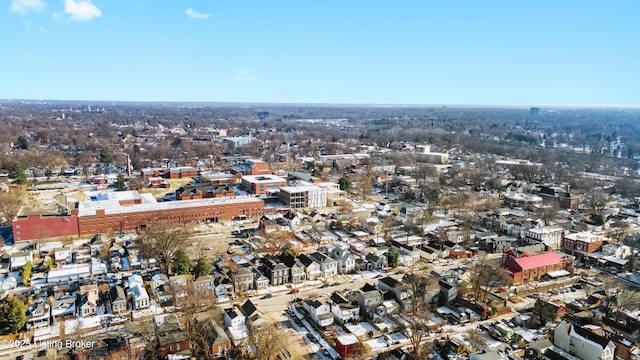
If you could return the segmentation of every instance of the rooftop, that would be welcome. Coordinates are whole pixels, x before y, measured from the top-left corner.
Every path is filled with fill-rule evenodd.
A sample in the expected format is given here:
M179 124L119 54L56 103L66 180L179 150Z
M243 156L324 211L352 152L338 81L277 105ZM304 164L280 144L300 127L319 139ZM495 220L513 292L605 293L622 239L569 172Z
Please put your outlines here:
M536 255L522 257L514 259L514 260L522 270L527 270L550 265L556 264L562 262L562 258L558 254L554 252L545 253Z
M143 196L151 194L142 194L144 201L140 204L121 206L117 200L89 201L80 203L78 208L80 217L85 216L95 216L97 210L105 210L105 214L121 214L152 211L157 211L173 209L183 209L197 207L211 206L227 204L254 203L262 203L263 201L259 199L251 197L238 197L216 198L199 199L187 201L175 201L157 202L151 196L147 197Z

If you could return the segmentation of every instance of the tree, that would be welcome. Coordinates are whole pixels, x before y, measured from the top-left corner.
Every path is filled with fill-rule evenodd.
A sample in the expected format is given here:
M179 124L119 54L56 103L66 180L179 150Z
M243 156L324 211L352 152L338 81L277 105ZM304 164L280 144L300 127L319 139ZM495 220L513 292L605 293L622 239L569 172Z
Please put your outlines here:
M401 201L411 203L415 201L415 193L413 189L408 189L407 191L403 193L400 199Z
M296 249L289 243L282 248L281 252L281 256L285 257L288 256L292 257L296 257L297 255Z
M178 249L174 255L174 273L178 275L182 275L188 273L190 269L190 260L186 252L182 249Z
M24 266L20 269L20 274L22 278L23 285L26 287L29 285L30 277L31 279L32 270L33 266L31 261L27 261Z
M340 178L338 182L340 190L347 192L351 191L352 187L352 185L351 181L348 177L344 176Z
M267 360L275 359L279 352L281 347L283 347L282 341L285 337L282 331L276 323L269 323L262 326L252 326L249 330L249 340L253 346L255 352L250 358L262 359Z
M400 254L398 250L394 247L390 247L392 248L387 252L387 259L389 267L394 268L398 266L399 264L399 260Z
M601 226L605 224L607 220L607 219L606 215L602 214L597 214L592 217L592 219L593 223L597 226Z
M23 150L28 150L29 146L26 137L22 136L20 136L17 138L17 142L16 147Z
M113 156L111 152L107 149L103 147L103 148L100 149L99 158L100 162L104 164L109 164L113 163Z
M116 189L119 191L123 191L126 189L124 176L123 175L122 173L118 173L117 178L115 184Z
M586 199L587 205L591 212L595 214L599 213L603 210L605 205L609 202L610 198L608 194L601 192L597 192L595 191L589 195Z
M503 286L508 284L509 276L507 272L489 259L488 257L482 256L468 268L469 275L466 281L467 283L467 287L470 291L471 298L475 301L480 302L485 302L487 297L487 293L496 287Z
M366 200L366 197L369 192L373 186L373 175L368 171L361 171L357 176L357 186L362 196L362 200Z
M14 179L14 184L21 185L25 185L29 182L26 176L24 167L21 163L17 162L11 166L9 176L10 178Z
M191 234L191 231L184 227L173 227L168 224L153 224L140 233L137 242L143 255L148 259L155 258L162 272L169 275L173 268L174 257L177 250L182 249L185 243Z
M619 293L616 299L616 304L620 310L625 309L623 310L635 311L640 305L640 291L623 290L623 291Z
M549 226L552 222L556 221L559 217L559 209L555 206L549 206L541 209L539 215L545 226Z
M0 211L3 216L2 225L9 224L15 218L24 202L24 193L12 191L13 192L0 192Z
M423 342L429 332L430 312L430 305L427 296L435 289L439 288L438 280L422 272L417 272L411 271L403 281L408 285L409 296L405 301L406 310L404 312L405 316L403 318L407 324L409 339L411 345L413 358L416 359L424 359L426 349Z
M14 333L23 328L26 322L26 307L22 301L18 297L9 296L4 303L0 305L0 330L4 333Z
M194 274L197 278L210 274L212 266L212 264L210 260L204 257L200 257L198 260L196 265L194 269Z

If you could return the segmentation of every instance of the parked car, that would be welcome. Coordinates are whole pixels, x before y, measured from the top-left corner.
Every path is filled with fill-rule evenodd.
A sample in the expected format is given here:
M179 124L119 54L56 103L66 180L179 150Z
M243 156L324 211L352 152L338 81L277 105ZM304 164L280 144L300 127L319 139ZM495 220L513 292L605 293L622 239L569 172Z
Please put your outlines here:
M292 289L292 290L288 292L291 294L296 294L300 292L301 291L297 288L294 288L296 289Z

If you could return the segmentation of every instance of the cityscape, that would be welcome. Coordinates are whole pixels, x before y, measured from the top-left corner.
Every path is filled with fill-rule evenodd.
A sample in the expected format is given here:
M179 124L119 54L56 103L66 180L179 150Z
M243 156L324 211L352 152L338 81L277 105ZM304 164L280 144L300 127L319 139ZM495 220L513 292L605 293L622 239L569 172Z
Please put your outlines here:
M640 111L631 109L389 107L334 107L198 104L121 104L3 101L0 111L11 132L4 133L2 202L4 246L0 269L5 300L2 306L6 344L0 351L9 357L24 353L34 357L119 358L295 358L306 359L502 358L637 359L640 272L638 258L640 242L636 122Z
M0 360L183 360L640 360L640 116L637 15L640 6L632 2L470 2L307 2L171 2L83 0L9 0L0 11L0 31L8 35L0 59L0 249Z

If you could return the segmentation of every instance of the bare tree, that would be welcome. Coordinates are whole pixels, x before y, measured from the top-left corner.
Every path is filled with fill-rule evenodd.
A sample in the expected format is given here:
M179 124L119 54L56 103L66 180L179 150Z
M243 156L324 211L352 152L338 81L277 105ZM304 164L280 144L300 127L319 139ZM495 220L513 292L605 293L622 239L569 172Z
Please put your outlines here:
M3 217L2 222L3 225L10 224L18 213L21 207L24 203L24 193L20 191L13 191L9 192L0 192L0 211Z
M475 329L470 329L466 332L466 336L473 347L477 349L481 349L485 348L488 344L488 342L484 334L482 334L479 330Z
M374 175L369 171L363 171L358 174L356 182L357 187L361 196L362 196L362 200L366 200L366 196L370 191L373 186L373 181Z
M587 206L591 210L593 214L599 214L604 208L604 207L610 199L609 195L605 193L601 192L594 191L586 198Z
M466 287L470 290L469 294L472 300L479 302L485 302L487 298L487 293L492 291L494 288L508 284L509 276L505 270L499 267L496 263L491 261L488 257L482 256L468 268L468 277L466 281Z
M557 206L553 205L554 206L550 206L542 208L541 209L539 213L540 218L543 222L545 226L549 226L551 223L556 221L559 217L559 210Z
M161 271L168 275L172 271L174 256L177 250L184 248L191 234L191 230L184 227L174 227L168 224L154 224L146 228L139 236L137 242L143 255L148 259L155 258L159 266Z
M278 327L277 323L268 323L261 326L252 326L249 330L249 339L255 350L254 358L268 360L275 359L280 352L281 347L285 347L282 341L285 337L281 328Z
M436 279L421 271L415 272L413 271L407 276L406 281L408 288L409 296L405 305L406 309L404 318L408 325L409 339L411 346L414 359L420 359L424 358L425 351L427 351L423 343L430 330L429 326L431 309L431 305L427 296L432 290L438 287L438 283Z

